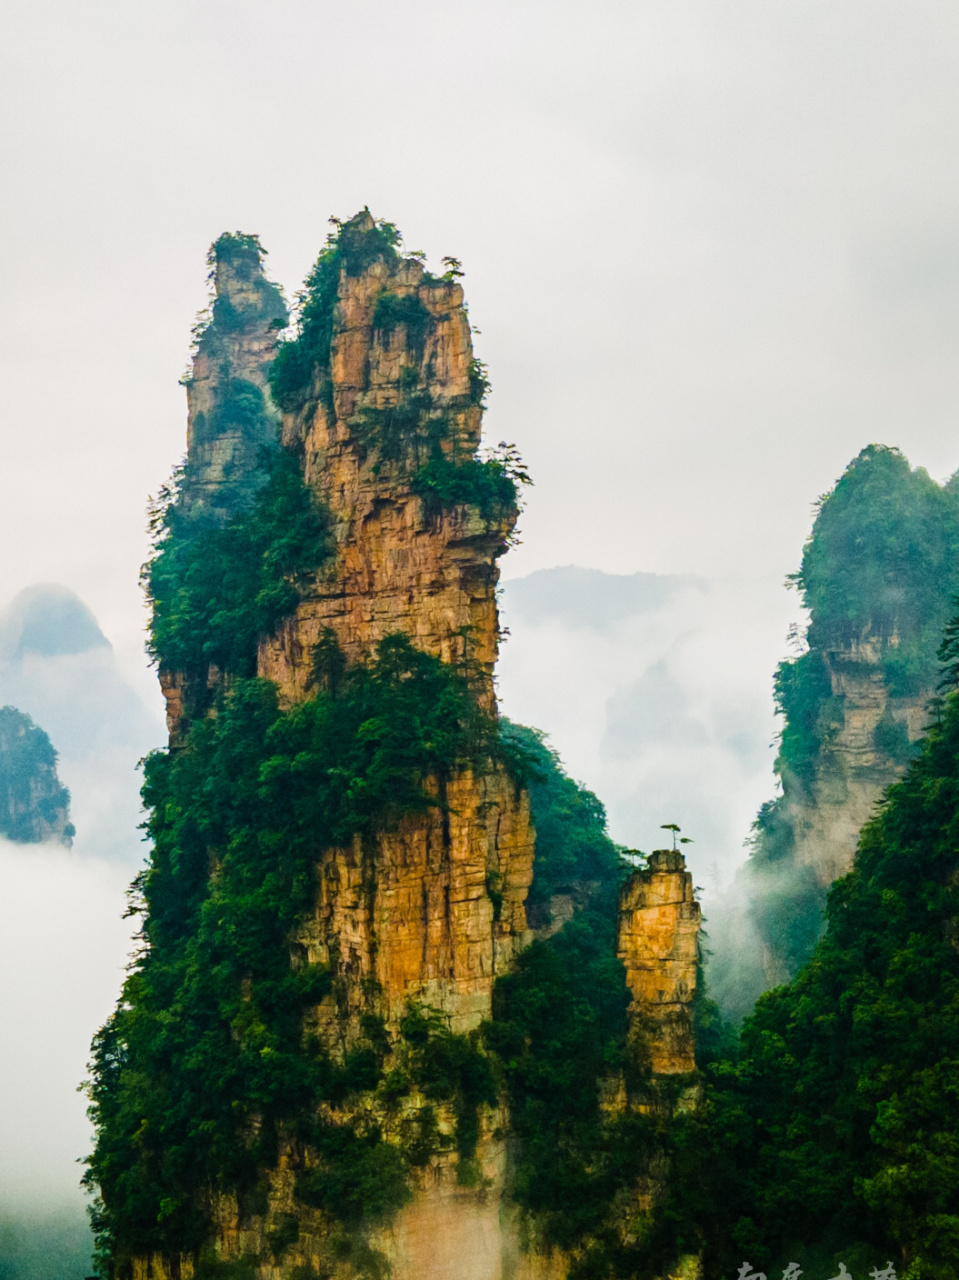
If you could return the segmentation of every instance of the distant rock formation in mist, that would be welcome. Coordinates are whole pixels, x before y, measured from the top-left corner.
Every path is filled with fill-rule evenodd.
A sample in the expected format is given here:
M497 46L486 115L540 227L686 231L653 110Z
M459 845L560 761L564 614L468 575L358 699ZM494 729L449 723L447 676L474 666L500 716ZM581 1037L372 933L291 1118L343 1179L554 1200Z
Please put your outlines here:
M939 674L936 653L959 586L959 476L941 486L921 468L912 469L899 450L871 444L852 461L831 491L819 500L815 522L794 581L810 614L810 624L794 655L779 665L775 678L775 698L784 721L776 767L782 794L763 805L756 820L754 847L744 878L751 915L762 939L765 985L777 985L795 974L809 957L821 931L822 911L830 884L851 869L859 835L889 785L902 776L926 728Z
M161 741L162 723L125 680L113 649L90 608L70 588L57 584L32 584L18 593L0 616L0 703L16 707L47 732L57 751L60 773L72 793L73 820L80 836L78 851L109 857L138 858L140 850L139 823L141 819L137 762Z
M70 794L57 775L57 755L46 732L34 723L28 715L11 706L2 706L0 710L0 835L16 843L55 842L70 847L75 832L69 817Z
M109 649L109 642L102 632L93 613L73 591L57 584L35 584L21 590L0 617L0 663L21 662L28 653L47 657L83 653L98 649Z
M676 819L696 840L690 861L699 884L727 878L743 858L742 844L755 811L770 786L774 719L762 673L775 663L792 606L776 580L710 579L694 574L613 573L567 564L506 581L501 589L502 613L508 636L499 667L498 686L504 709L511 718L546 730L573 774L604 798L615 838L649 848L660 838L659 823Z

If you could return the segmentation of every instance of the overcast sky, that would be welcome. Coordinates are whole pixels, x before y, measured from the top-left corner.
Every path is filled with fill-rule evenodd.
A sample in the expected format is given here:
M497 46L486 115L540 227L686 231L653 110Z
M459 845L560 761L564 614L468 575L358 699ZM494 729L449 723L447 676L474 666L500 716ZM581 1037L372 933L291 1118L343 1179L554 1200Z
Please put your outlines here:
M392 2L113 0L6 0L0 68L3 138L0 532L0 597L41 578L78 589L116 643L132 646L142 618L135 578L145 553L144 504L184 450L183 372L193 317L204 301L205 248L224 228L259 232L274 276L293 292L316 256L331 214L348 215L364 204L402 227L408 247L462 258L478 350L495 385L487 431L521 446L537 481L508 575L568 562L608 569L781 576L796 566L814 500L867 441L896 444L940 478L959 466L959 361L959 8L926 0L753 0Z
M21 587L47 579L71 586L92 607L130 676L157 701L143 658L138 570L146 554L144 506L185 450L184 372L193 317L205 302L205 250L224 229L260 233L273 277L294 293L323 243L329 215L348 216L364 205L401 226L409 248L462 259L477 345L494 381L488 437L517 442L535 475L520 546L505 562L508 577L569 563L615 572L690 573L754 584L706 597L715 616L666 658L624 631L620 643L636 645L636 680L616 637L581 660L606 663L593 707L550 723L550 688L523 673L555 670L560 692L580 639L565 632L507 657L504 685L568 745L577 771L602 793L598 771L608 769L615 816L649 804L624 747L607 733L633 705L673 707L682 694L708 731L718 712L761 742L774 650L788 610L777 584L797 565L813 502L866 442L894 444L940 479L959 467L959 6L927 0L456 0L268 0L4 0L0 45L0 607ZM56 1188L72 1185L83 1144L82 1103L73 1093L91 1029L109 1006L127 944L118 910L127 871L54 851L40 860L0 848L9 907L32 937L64 934L93 1002L65 1020L56 1084L37 1070L48 1042L28 1029L47 989L43 964L4 1015L30 1053L10 1057L0 1088L13 1098L40 1079L30 1131L7 1127L0 1179L29 1174L28 1145ZM663 795L682 778L742 791L742 826L764 792L758 773L718 774L703 750L699 774L679 759ZM630 698L609 710L611 670ZM5 960L26 944L14 930Z

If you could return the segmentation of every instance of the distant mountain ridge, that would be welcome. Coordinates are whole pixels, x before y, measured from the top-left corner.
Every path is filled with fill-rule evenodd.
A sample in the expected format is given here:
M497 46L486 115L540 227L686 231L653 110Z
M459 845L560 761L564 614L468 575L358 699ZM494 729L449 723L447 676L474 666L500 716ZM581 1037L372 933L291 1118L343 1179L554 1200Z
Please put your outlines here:
M30 652L46 657L87 652L93 649L110 648L109 642L101 630L93 613L72 590L57 584L40 583L32 585L20 591L0 617L0 662L18 661Z

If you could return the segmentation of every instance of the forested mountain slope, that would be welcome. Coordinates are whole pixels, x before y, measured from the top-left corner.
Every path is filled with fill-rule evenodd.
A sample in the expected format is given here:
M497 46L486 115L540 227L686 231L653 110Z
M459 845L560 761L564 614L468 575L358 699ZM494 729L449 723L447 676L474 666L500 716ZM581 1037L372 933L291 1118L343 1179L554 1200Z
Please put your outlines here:
M828 894L826 932L810 959L789 984L763 995L743 1026L739 1043L708 1065L704 1104L686 1136L688 1179L677 1202L703 1225L708 1277L732 1276L745 1257L769 1273L797 1258L807 1270L844 1261L856 1276L891 1259L909 1280L949 1280L959 1273L959 718L957 623L952 625L946 653L949 690L906 773L862 832L852 869L834 883Z
M939 486L922 468L912 469L898 450L871 444L854 459L832 490L817 501L815 522L793 581L809 614L808 630L796 641L799 652L780 664L775 677L775 699L784 721L776 766L782 794L761 807L744 884L764 946L766 980L771 985L792 974L809 955L819 933L822 909L830 883L850 868L859 833L886 788L902 774L927 723L926 705L936 689L936 651L959 584L959 482Z

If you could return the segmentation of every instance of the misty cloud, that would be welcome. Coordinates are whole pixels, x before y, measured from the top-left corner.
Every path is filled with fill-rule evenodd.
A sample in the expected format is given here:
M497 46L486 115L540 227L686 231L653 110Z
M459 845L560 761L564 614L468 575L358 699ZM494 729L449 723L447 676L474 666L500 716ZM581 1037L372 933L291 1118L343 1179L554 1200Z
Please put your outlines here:
M689 862L706 893L716 893L744 858L743 844L759 806L774 793L772 741L776 731L771 694L772 673L783 649L787 627L799 612L798 601L775 582L755 581L606 574L567 567L504 583L502 615L510 634L502 651L499 686L503 709L511 718L547 731L571 773L595 791L607 806L613 838L631 847L652 848L662 844L661 823L677 821L696 843L688 848ZM603 600L606 622L594 629L590 621Z
M126 681L112 648L90 610L74 593L61 586L42 584L21 591L0 617L0 705L10 704L25 712L46 731L59 755L58 772L71 792L71 816L77 831L76 852L81 855L122 858L131 864L141 858L138 760L165 740L163 724Z
M0 1021L5 1046L0 1062L0 1203L5 1211L32 1212L79 1204L79 1164L90 1148L90 1130L85 1115L86 1101L76 1090L85 1077L92 1033L107 1017L117 997L131 945L131 921L122 919L130 869L98 859L82 858L58 846L15 845L0 840Z
M648 667L639 680L607 701L607 728L601 747L601 754L607 759L627 758L646 748L657 747L700 748L710 740L704 724L689 712L693 701L669 669L664 659Z
M583 627L602 632L640 614L657 612L682 591L706 590L706 580L690 575L667 575L641 572L627 575L611 574L597 570L571 565L553 569L537 571L524 578L512 579L509 584L509 606L511 617L518 621L536 624L549 620L574 628Z

